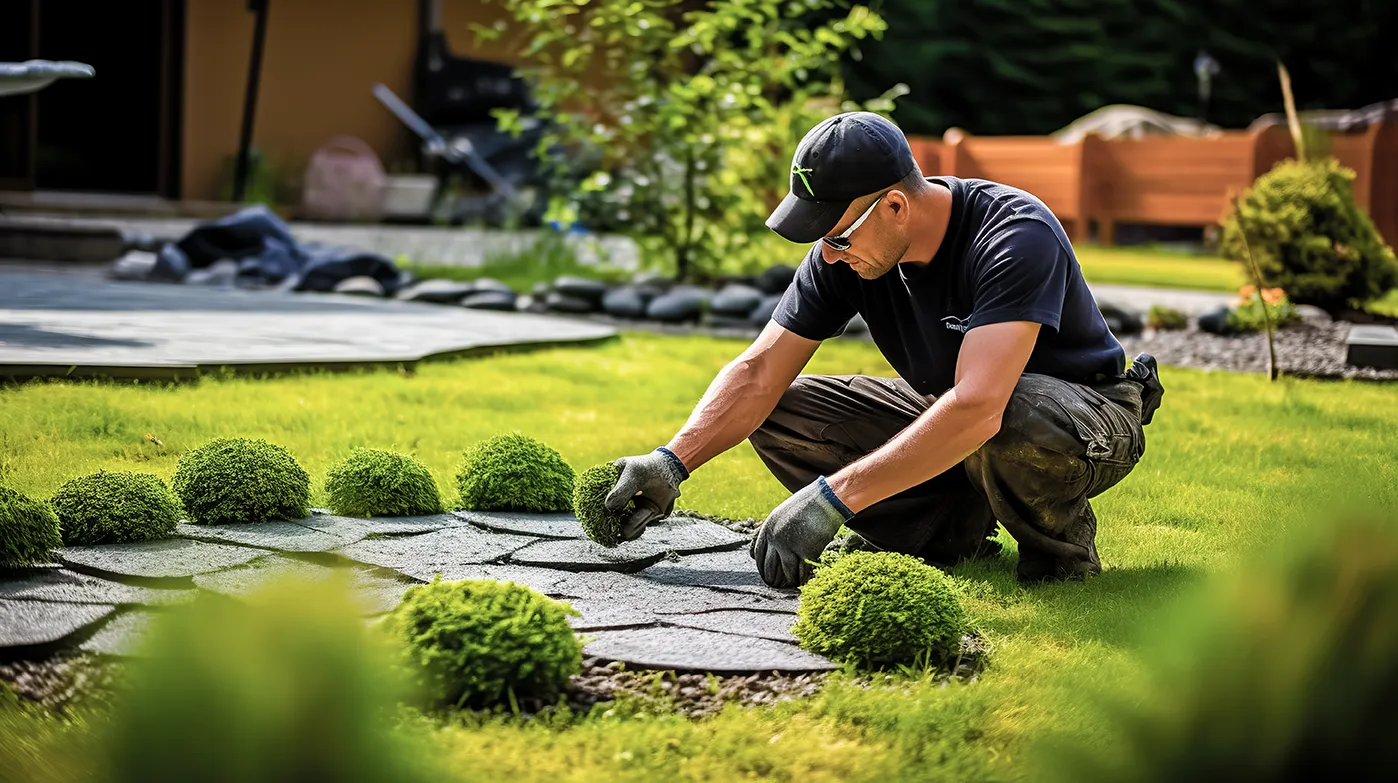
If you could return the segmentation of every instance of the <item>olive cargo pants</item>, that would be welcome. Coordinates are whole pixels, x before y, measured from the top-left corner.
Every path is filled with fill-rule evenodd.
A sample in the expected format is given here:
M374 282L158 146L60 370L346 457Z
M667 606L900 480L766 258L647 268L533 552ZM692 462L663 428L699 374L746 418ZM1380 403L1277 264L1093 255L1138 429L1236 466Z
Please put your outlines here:
M1149 423L1163 393L1152 357L1141 355L1124 377L1089 386L1033 374L1023 375L1003 415L1001 431L957 467L860 511L846 525L878 548L916 555L934 564L949 565L982 552L999 522L1017 540L1020 556L1017 574L1027 581L1085 576L1101 571L1095 544L1097 521L1088 500L1115 485L1133 469L1145 450L1143 425ZM857 376L801 376L790 386L766 421L748 439L777 479L792 493L823 475L828 476L882 446L934 403L900 378Z

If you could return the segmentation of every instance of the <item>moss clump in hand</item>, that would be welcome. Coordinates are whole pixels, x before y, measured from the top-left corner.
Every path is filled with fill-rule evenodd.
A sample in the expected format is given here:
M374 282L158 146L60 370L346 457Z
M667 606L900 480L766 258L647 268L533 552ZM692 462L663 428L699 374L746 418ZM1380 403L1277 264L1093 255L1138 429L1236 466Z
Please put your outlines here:
M309 476L286 449L260 439L238 438L218 438L182 456L173 479L173 487L193 522L200 524L226 524L259 522L275 519L301 519L307 515L309 502Z
M100 471L93 474L72 479L60 487L50 502L57 516L64 545L73 546L136 542L170 537L173 533L181 515L180 503L160 477L142 473Z
M372 449L357 449L347 458L329 470L326 481L329 508L338 514L351 517L400 516L441 513L443 508L438 488L428 468L420 461L410 456L389 451Z
M577 610L517 584L486 580L442 581L440 575L430 584L409 588L400 604L386 617L383 626L401 650L405 667L418 684L421 697L435 707L488 708L506 699L557 694L565 687L570 676L581 671L581 645L568 623L568 616L578 616Z
M544 512L562 512L570 510L575 475L573 470L557 451L537 440L517 433L501 434L480 443L466 452L464 462L457 475L462 509L481 511L506 510Z
M930 665L950 657L958 648L968 620L950 577L912 556L890 552L853 551L831 559L802 587L798 619L792 631L803 648L841 662L851 662L866 669L902 664Z
M621 525L631 504L619 514L610 513L604 506L605 498L615 487L620 477L621 470L611 463L602 463L589 468L579 475L574 487L572 503L573 511L590 539L605 547L614 547L621 543Z
M57 518L49 507L22 494L0 486L0 568L18 568L50 562L50 551L62 546Z

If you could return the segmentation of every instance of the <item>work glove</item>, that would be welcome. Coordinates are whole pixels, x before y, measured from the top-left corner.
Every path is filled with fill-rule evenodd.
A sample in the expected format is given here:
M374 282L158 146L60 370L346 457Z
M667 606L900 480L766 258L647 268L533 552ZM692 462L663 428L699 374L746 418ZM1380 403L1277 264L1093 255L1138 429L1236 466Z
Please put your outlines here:
M813 569L811 562L818 560L824 549L834 538L841 525L854 516L831 489L822 475L814 482L799 490L770 513L753 540L750 550L763 581L770 586L780 588L797 587L809 580Z
M634 501L634 510L622 521L620 534L623 541L629 541L640 537L648 525L657 520L667 517L673 512L675 500L681 495L679 485L690 476L680 459L666 448L661 447L648 454L619 458L613 464L622 470L617 484L604 500L605 509L614 514L621 513L629 501Z

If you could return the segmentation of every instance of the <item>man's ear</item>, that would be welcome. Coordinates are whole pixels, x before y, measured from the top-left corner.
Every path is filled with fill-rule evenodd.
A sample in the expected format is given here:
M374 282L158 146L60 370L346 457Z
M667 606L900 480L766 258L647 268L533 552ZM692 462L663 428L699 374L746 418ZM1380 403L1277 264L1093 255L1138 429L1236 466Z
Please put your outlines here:
M889 192L885 199L888 204L894 209L895 215L899 216L903 215L908 205L908 196L901 190L896 189Z

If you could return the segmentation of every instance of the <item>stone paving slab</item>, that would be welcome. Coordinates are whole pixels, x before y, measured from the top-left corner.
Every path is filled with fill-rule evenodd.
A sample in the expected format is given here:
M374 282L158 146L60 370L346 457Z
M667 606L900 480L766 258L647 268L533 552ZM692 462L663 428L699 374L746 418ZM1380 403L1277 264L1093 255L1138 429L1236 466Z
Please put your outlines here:
M196 587L230 596L243 596L265 587L275 580L285 578L315 581L330 579L346 570L276 555L272 555L233 569L194 577ZM411 583L392 580L352 568L349 578L355 599L361 606L365 614L380 614L388 611L398 604Z
M511 562L574 571L609 571L635 572L655 564L670 551L682 554L734 548L746 545L747 538L713 522L691 518L673 518L661 524L651 525L640 538L609 548L586 539L538 541L511 555Z
M270 370L279 367L319 367L361 363L408 363L491 348L593 342L613 337L617 330L605 325L534 314L492 312L392 300L325 294L235 290L143 283L123 283L85 276L0 272L0 376L33 377L37 375L98 374L104 367L116 375L186 377L192 372L225 366Z
M576 631L583 632L633 627L649 627L659 624L659 618L654 612L642 607L619 603L608 598L588 599L558 598L561 602L566 603L579 612L580 616L570 616L568 620L571 627Z
M52 643L61 640L86 626L98 621L115 611L115 607L110 605L28 601L0 599L0 647L20 647Z
M587 537L576 516L570 512L549 513L501 511L486 512L476 511L458 511L453 513L467 522L491 531L524 535L546 538L569 539L579 539Z
M353 543L365 536L349 537L321 531L295 522L271 521L259 523L216 525L199 525L182 522L176 526L176 534L186 538L215 543L224 543L250 546L278 551L315 552L327 551Z
M114 617L89 638L80 645L80 649L86 652L97 654L122 657L131 656L137 652L140 644L149 632L150 625L155 618L155 612L143 610L124 612Z
M298 521L298 524L345 539L347 544L372 537L411 535L434 532L448 528L467 526L466 521L450 513L423 516L403 517L358 518L337 516L332 514L313 513L309 518Z
M436 573L459 568L466 565L490 562L503 557L531 543L536 539L504 534L493 534L465 525L422 535L369 539L333 551L342 556L360 563L390 568L415 579L430 581Z
M146 579L182 579L239 565L266 554L264 550L220 544L213 544L183 539L169 539L128 544L113 544L62 548L54 554L67 567L111 578L132 577Z
M56 567L37 570L30 575L0 582L0 598L67 603L162 605L183 603L195 598L196 591L184 589L161 589L128 585Z
M783 590L767 586L757 572L756 565L746 546L735 549L691 555L676 561L662 561L645 569L637 574L641 578L668 584L698 585L751 593L776 600L793 599L799 594L795 589Z
M748 636L795 644L797 639L790 632L797 619L793 614L739 610L717 610L709 612L665 616L664 620L667 624L679 627L707 630L742 636Z
M644 628L593 632L593 640L584 647L584 655L619 661L642 668L707 671L719 674L734 674L767 671L805 672L834 670L838 667L827 659L805 651L794 645L776 641L686 628Z

